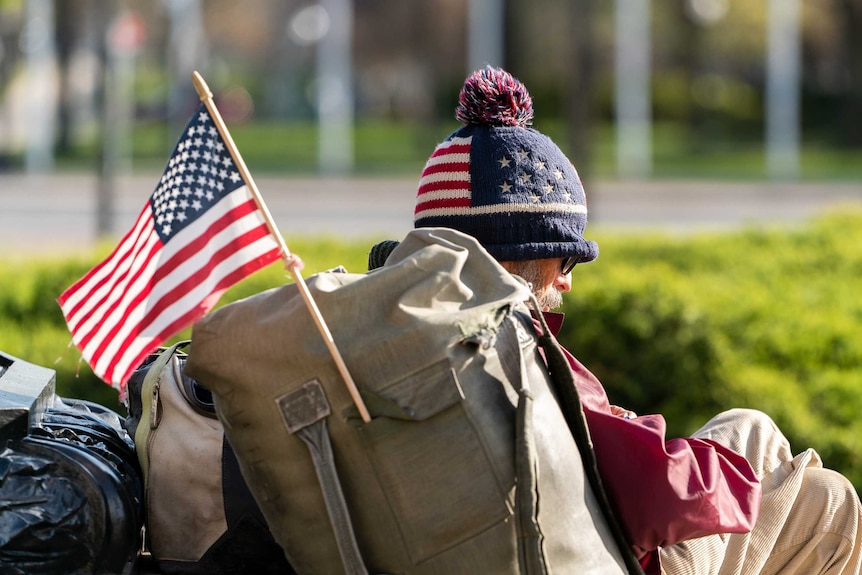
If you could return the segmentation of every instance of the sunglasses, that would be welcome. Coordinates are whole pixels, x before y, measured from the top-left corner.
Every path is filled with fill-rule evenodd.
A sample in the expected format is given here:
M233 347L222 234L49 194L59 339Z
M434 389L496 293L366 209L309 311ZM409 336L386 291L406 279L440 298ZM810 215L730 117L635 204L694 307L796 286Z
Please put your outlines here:
M561 268L561 275L568 275L573 269L579 261L576 257L570 257L563 258Z

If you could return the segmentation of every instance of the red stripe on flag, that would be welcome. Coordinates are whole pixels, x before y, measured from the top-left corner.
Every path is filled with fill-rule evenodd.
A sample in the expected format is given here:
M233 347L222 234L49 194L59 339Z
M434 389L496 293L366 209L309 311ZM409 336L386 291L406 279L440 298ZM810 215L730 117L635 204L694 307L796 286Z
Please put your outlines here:
M124 313L111 324L106 321L95 326L77 345L82 349L90 347L99 331L107 326L110 326L106 333L100 337L97 344L90 350L91 356L88 361L92 365L97 364L101 359L105 349L111 342L113 338L129 319L129 312L135 309L134 305L142 300L151 288L151 283L148 282L131 300L132 304L127 303L114 309L106 309L101 311L106 317L113 312L117 310L123 310ZM161 247L159 243L160 250L154 252L148 256L147 261L159 255ZM134 280L128 284L129 286L135 284ZM137 280L142 272L139 272L135 280ZM147 266L141 266L142 269ZM130 300L124 300L126 303Z
M84 291L89 281L93 278L102 270L106 270L106 275L94 285L85 290L88 295L96 292L110 281L113 286L125 277L127 271L118 276L113 275L113 270L129 260L129 254L137 253L149 236L147 234L139 235L131 245L126 246L126 240L136 234L140 234L140 228L145 227L151 213L148 203L141 213L134 227L123 239L108 257L101 263L92 269L82 278L61 294L58 301L62 307L72 296ZM65 313L71 324L73 319L85 304L91 303L86 295L81 297L80 301ZM92 309L97 308L99 304L95 304ZM90 317L92 311L84 317Z
M157 284L179 266L201 251L214 236L228 228L231 224L245 216L256 211L257 207L253 199L248 199L247 201L234 207L209 226L204 233L199 235L194 241L189 242L178 251L165 262L159 265L153 276L153 285Z
M148 284L125 305L126 311L133 311L152 294L168 272L172 271L206 247L210 239L220 232L226 229L239 218L255 211L256 207L253 200L249 200L224 214L209 226L205 232L197 236L169 259L157 268ZM125 339L120 347L122 349L138 334L148 328L154 317L152 311L156 309L161 312L166 306L165 302L174 299L188 291L188 287L196 285L202 276L200 269L169 291L151 307L147 313L136 325L137 331L131 330L131 335ZM128 318L125 314L121 320L114 325L93 353L93 363L98 363L113 340ZM201 269L206 271L212 268L212 263L225 251L224 247L210 255L207 266ZM257 238L267 235L268 231L264 224L254 230L262 230ZM226 247L238 241L234 238ZM163 268L168 269L163 274Z
M123 292L136 283L142 276L149 262L161 252L162 246L161 241L156 241L148 253L138 251L133 259L137 264L134 271L131 267L116 278L111 287L99 300L86 317L88 319L93 316L100 316L107 317L119 302L107 300L112 296L116 297L118 286L123 286ZM78 332L79 339L76 345L81 349L86 348L104 325L104 323L96 323L86 332ZM140 254L144 254L144 259L140 260ZM127 271L133 271L130 277ZM118 326L110 331L115 332ZM127 316L123 316L124 321Z
M267 235L268 231L264 224L235 238L213 253L207 261L196 271L177 284L168 291L158 300L151 305L138 324L138 329L131 331L129 336L124 339L120 347L121 349L128 345L136 336L146 330L161 313L184 294L203 282L221 262L227 259L233 254L262 237ZM135 300L132 310L143 301L143 297ZM186 315L194 316L200 309L195 308Z
M131 248L126 245L126 240L139 234L139 229L145 225L145 221L149 212L149 203L141 211L132 229L126 233L118 244L106 258L99 264L93 268L60 295L57 300L61 305L68 301L80 287L85 284L101 270L111 264L115 264L117 261L122 262L124 256Z
M138 262L142 253L145 255L142 263L122 273L122 281L118 278L93 307L86 316L86 320L95 317L100 321L90 327L88 331L77 331L78 339L77 345L81 348L85 348L103 325L102 321L111 313L120 302L115 300L117 296L123 293L141 277L149 261L158 256L162 247L161 242L156 242L148 253L138 252L134 260ZM121 290L118 295L117 290Z
M177 299L191 287L199 285L221 263L243 248L268 235L269 231L263 224L234 239L216 252L203 267L162 297L145 315L135 328L124 340L119 349L126 349L166 309ZM203 316L226 289L253 272L275 261L281 257L280 249L276 247L258 258L248 261L225 276L215 285L207 297L200 301L198 305L177 317L160 331L146 340L157 346L176 333ZM144 351L127 364L131 367L124 373L117 373L116 369L119 361L114 360L109 368L110 379L125 381L149 353L146 349L153 346L147 345Z

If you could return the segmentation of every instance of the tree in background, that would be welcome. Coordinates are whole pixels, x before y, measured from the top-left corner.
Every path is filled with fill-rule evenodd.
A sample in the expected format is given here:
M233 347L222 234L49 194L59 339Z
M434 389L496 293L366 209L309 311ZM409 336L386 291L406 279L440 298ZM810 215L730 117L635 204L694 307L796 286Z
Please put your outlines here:
M841 27L841 52L839 58L841 84L838 89L842 99L837 109L839 116L835 118L840 136L840 142L844 145L858 148L862 146L862 60L859 56L862 52L862 0L839 0L835 16Z

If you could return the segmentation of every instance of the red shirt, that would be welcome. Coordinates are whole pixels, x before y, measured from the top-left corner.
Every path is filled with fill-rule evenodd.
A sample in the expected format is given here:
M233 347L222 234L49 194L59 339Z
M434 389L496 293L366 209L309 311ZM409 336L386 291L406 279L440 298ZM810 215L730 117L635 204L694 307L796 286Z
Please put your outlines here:
M568 352L564 351L573 370L594 449L601 478L609 499L636 555L647 573L659 573L658 548L706 535L721 533L745 533L752 529L758 517L761 493L760 484L751 466L741 455L710 440L692 438L666 439L666 424L662 415L644 415L628 420L612 414L606 393L599 380ZM562 323L563 314L545 313L548 324L555 336Z

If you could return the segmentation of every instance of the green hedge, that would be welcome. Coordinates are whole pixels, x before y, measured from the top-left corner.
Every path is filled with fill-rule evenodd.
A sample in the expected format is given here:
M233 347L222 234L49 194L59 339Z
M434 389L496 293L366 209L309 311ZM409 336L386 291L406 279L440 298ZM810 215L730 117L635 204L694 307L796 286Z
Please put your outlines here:
M630 236L599 237L601 256L596 262L574 269L574 288L564 304L567 317L560 339L602 380L612 401L641 413L665 413L671 435L691 434L716 411L736 406L756 408L769 413L787 435L796 452L807 446L816 448L828 466L844 471L859 489L862 485L862 371L862 212L854 208L818 219L802 228L790 230L754 230L694 237Z
M795 451L815 447L828 465L847 474L859 490L862 486L862 392L862 209L850 208L822 217L803 226L784 229L748 229L682 237L636 233L610 233L590 229L602 250L598 261L575 268L573 291L564 298L567 318L559 339L602 380L613 402L641 413L665 413L671 435L688 435L719 410L737 406L757 407L772 416L790 439ZM99 259L94 258L29 261L22 272L20 262L0 264L5 280L0 288L0 349L17 357L56 369L60 395L88 398L118 409L117 394L94 377L73 346L54 299ZM307 262L306 275L343 264L351 271L364 271L371 240L349 244L333 239L288 239L288 245ZM221 299L221 304L282 284L286 273L275 264L235 286ZM189 337L188 330L174 339Z

